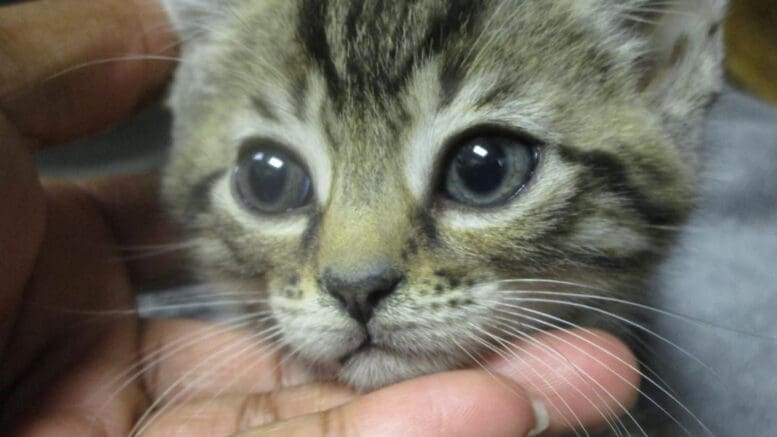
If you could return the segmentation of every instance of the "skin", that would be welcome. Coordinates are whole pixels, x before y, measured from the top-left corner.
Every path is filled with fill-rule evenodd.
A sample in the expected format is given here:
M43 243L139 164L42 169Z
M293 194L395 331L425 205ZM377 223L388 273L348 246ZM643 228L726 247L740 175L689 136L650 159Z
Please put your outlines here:
M14 435L47 436L127 435L142 413L180 376L208 358L217 346L247 338L238 330L218 333L216 325L182 320L140 320L134 315L91 317L85 315L133 307L132 286L164 277L166 263L159 259L116 262L121 247L168 242L175 230L159 216L154 175L72 182L40 181L32 158L34 151L101 130L123 119L159 95L172 70L172 63L149 61L103 63L56 75L85 62L129 54L167 54L174 41L161 8L152 0L38 0L0 8L0 195L4 213L0 215L0 426ZM550 435L580 424L590 428L606 424L600 413L634 403L638 381L633 354L618 340L602 332L578 331L537 336L546 347L529 346L531 354L508 361L495 358L486 363L492 370L463 370L427 376L361 395L331 383L294 384L301 376L250 357L266 356L257 344L229 367L218 368L147 427L148 435L306 435L527 435L536 425L530 398L546 402L550 418ZM201 333L211 336L159 361L156 366L117 392L113 383L129 368L155 350ZM549 384L534 384L549 364L557 370ZM588 373L596 383L580 377ZM601 387L613 396L602 395Z

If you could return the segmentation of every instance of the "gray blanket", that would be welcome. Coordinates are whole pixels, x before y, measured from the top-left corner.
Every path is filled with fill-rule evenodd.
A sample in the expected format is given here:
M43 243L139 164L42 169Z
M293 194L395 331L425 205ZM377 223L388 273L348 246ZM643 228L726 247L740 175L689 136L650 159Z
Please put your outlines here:
M708 325L661 316L655 321L658 332L696 356L707 368L665 343L656 345L662 374L678 393L678 397L718 436L777 436L777 109L728 89L714 106L705 134L706 170L700 207L682 235L680 244L658 274L656 287L658 307L704 320ZM676 416L697 435L702 429L687 414L683 414L675 407Z

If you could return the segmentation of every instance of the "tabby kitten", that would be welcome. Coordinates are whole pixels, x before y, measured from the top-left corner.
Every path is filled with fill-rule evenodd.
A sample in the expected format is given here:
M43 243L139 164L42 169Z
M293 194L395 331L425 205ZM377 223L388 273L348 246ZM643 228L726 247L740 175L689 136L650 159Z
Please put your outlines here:
M526 327L546 328L561 320L616 329L611 318L579 305L608 305L600 300L582 300L574 294L643 301L645 279L663 255L674 230L690 212L699 160L697 154L705 108L721 84L723 0L422 0L411 1L297 0L168 0L167 5L183 38L182 60L171 95L175 145L164 175L163 192L174 215L185 225L195 245L192 256L203 280L231 289L254 290L266 303L246 306L245 311L269 310L281 345L322 374L365 391L420 375L468 365L498 339L520 338Z

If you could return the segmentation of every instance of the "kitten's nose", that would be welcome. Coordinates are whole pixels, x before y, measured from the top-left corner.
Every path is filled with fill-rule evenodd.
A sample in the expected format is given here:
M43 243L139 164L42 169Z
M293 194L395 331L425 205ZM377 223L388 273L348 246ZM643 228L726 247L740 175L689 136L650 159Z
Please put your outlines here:
M340 275L328 269L321 277L321 288L334 297L341 303L352 318L363 324L367 323L372 316L374 307L383 299L396 290L404 278L392 269L386 268L372 271L360 276L346 275Z

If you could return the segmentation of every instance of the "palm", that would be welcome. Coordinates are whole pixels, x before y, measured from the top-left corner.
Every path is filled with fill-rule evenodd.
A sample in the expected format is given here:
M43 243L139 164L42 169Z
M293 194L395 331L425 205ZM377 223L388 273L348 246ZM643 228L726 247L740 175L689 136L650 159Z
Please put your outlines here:
M42 240L34 267L28 278L23 304L19 307L12 337L7 347L2 374L3 381L20 381L8 386L10 401L5 418L15 413L28 414L26 428L32 435L52 427L61 427L63 421L71 425L75 436L102 408L105 427L125 427L142 397L139 383L134 385L103 406L107 381L137 359L138 320L134 317L109 318L85 317L86 312L98 312L107 308L129 308L131 303L127 273L124 264L110 261L115 247L109 228L87 196L72 188L58 187L47 191L45 225L41 230ZM38 211L25 218L27 222L36 222L44 211Z
M24 435L55 435L83 436L102 428L112 435L125 435L132 429L150 432L190 424L194 429L189 435L213 435L213 428L197 429L199 423L190 421L190 409L208 411L203 402L218 395L229 404L258 400L250 394L270 391L289 378L279 373L283 370L258 342L245 347L247 337L238 332L202 323L182 321L140 321L133 311L129 272L133 266L122 263L111 228L100 211L99 201L74 186L48 187L48 216L38 258L28 284L25 302L19 313L13 340L8 349L14 353L1 375L3 381L15 381L24 373L23 382L11 388L6 416L24 415L18 430ZM282 395L276 395L285 412L280 415L315 411L312 402L322 407L339 403L351 395L346 389L323 385L311 385L293 390L309 402L285 402ZM234 415L215 415L211 427L223 423L223 434L234 432L236 422L248 426L262 425L270 415L238 421L236 408ZM223 351L236 344L242 347L238 358L227 361L214 359L214 351ZM151 406L163 413L160 420L155 414L142 415ZM256 403L256 409L265 410L272 405ZM220 413L228 411L229 407L221 407Z

